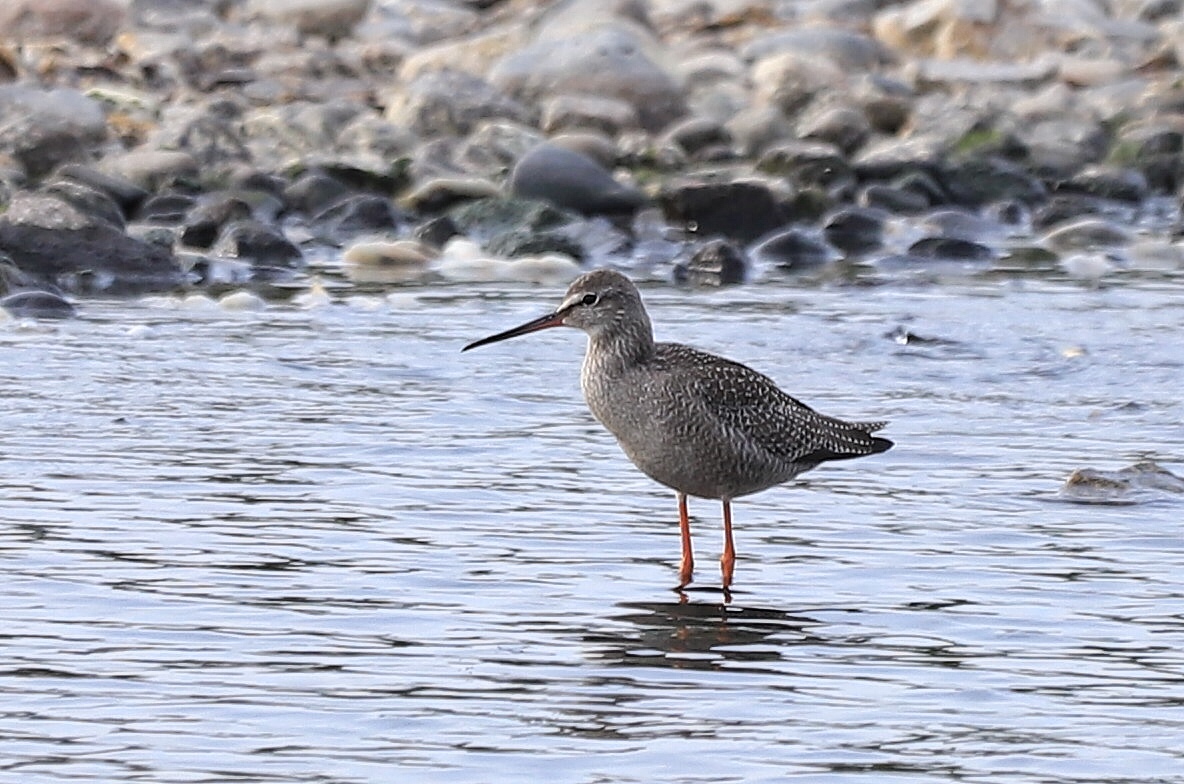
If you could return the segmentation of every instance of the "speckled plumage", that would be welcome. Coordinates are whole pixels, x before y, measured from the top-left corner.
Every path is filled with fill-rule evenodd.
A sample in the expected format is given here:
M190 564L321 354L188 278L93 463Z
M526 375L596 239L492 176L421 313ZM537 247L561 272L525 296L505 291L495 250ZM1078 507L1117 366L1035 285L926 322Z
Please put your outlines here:
M732 553L729 501L783 483L825 461L858 457L882 452L892 447L892 441L871 435L884 426L884 422L850 422L823 415L779 389L771 379L741 364L680 344L654 342L651 324L636 287L623 275L611 270L595 270L574 280L557 311L517 328L474 342L469 348L554 326L572 326L585 330L589 340L581 375L583 393L593 415L613 434L630 460L651 479L678 491L683 539L682 585L689 583L692 564L685 495L722 500L725 519L724 587L730 584Z

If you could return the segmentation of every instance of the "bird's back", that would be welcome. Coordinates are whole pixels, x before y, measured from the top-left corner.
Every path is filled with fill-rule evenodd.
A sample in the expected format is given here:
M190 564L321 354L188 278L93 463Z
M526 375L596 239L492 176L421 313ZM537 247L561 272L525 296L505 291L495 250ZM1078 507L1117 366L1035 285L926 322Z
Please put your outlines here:
M591 411L612 431L631 460L655 480L692 495L715 498L735 498L779 484L825 461L852 458L886 451L893 442L870 434L885 425L880 422L863 423L849 422L824 415L780 390L771 379L739 363L677 343L658 343L650 360L619 369L617 373L593 373L596 388L584 387Z

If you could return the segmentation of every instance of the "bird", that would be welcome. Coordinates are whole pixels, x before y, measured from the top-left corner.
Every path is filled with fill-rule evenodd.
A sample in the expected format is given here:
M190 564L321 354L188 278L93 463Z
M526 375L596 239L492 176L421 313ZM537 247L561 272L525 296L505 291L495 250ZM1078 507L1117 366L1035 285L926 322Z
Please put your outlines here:
M895 445L889 439L873 435L888 423L848 421L824 415L780 389L773 380L746 365L675 342L655 342L652 324L637 287L627 276L611 268L592 270L573 280L557 309L529 322L467 344L463 351L562 325L583 330L588 339L581 372L581 388L590 412L615 438L629 460L649 478L675 491L678 504L681 551L678 591L693 581L694 566L687 496L722 501L724 544L720 560L723 592L729 596L736 558L732 529L731 501L782 484L825 462L882 453Z

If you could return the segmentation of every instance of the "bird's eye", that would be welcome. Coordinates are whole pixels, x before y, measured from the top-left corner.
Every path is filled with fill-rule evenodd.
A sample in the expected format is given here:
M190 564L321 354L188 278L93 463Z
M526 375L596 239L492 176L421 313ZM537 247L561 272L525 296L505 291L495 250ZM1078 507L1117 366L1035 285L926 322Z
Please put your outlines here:
M583 296L581 300L581 304L585 306L591 306L597 303L598 299L598 295L594 293L588 293Z

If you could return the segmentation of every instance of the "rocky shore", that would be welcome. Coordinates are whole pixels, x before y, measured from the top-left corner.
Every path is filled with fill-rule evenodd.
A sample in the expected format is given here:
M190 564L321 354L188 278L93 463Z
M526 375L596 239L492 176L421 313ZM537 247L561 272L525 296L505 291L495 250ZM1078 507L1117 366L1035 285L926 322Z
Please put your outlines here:
M1133 270L1172 276L1184 269L1179 206L1184 166L1184 17L1179 0L802 0L566 0L10 0L0 8L0 303L68 316L70 299L192 289L285 296L320 274L360 288L440 280L569 280L582 266L614 264L640 275L702 285L732 284L771 274L837 281L930 280L969 275L1104 277Z

